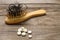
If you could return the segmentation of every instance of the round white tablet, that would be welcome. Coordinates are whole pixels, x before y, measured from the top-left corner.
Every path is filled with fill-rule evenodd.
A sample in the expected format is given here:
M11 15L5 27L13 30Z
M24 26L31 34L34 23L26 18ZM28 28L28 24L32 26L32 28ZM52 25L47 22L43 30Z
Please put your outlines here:
M28 31L29 34L33 33L31 32L33 31Z
M21 32L17 32L17 35L21 35Z
M22 36L25 36L27 34L24 32L23 31Z
M20 28L19 27L18 32L21 32L22 30L22 28Z
M27 29L23 29L24 33L25 32L29 31Z
M24 27L21 27L21 29L24 29Z
M29 38L32 38L32 35L28 35Z

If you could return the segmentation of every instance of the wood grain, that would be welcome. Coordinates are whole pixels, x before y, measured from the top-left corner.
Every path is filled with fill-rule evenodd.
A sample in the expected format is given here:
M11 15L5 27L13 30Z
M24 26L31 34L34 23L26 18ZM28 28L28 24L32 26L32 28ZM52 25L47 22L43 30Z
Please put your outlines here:
M47 15L39 17L32 18L29 20L18 25L6 25L4 22L4 20L6 16L0 16L0 40L60 40L60 5L53 5L55 4L51 5L53 4L47 6L46 4L44 7L39 7L47 10ZM27 28L28 29L33 31L32 35L33 35L32 39L29 39L27 35L26 37L17 36L16 32L17 34L17 29L22 26L23 26ZM38 8L34 9L28 9L28 12L40 9ZM60 0L56 0L58 1Z

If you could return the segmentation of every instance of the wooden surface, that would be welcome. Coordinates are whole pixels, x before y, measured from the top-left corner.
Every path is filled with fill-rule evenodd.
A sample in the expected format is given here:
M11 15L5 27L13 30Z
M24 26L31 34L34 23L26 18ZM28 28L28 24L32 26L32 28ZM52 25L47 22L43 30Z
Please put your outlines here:
M56 40L60 40L60 5L54 5L50 4L52 5L48 4L50 5L46 5L43 7L39 7L41 8L45 8L43 9L47 10L47 14L45 16L41 16L29 19L29 20L25 22L18 25L6 25L4 22L5 16L0 16L0 40ZM20 27L23 26L27 28L28 30L32 30L33 31L32 35L33 35L32 39L29 39L28 36L28 35L25 37L17 36L17 29ZM28 12L36 10L39 10L37 9L28 9ZM60 0L56 0L58 1ZM0 12L0 14L1 14L1 13Z
M0 0L0 4L9 4L18 2L19 3L60 3L60 0ZM8 2L7 3L7 1L8 1Z

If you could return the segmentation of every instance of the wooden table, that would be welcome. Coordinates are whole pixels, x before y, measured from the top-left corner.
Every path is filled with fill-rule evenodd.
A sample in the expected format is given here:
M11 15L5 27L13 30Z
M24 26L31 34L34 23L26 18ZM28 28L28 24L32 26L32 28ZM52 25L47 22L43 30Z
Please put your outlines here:
M39 8L45 8L43 9L47 10L47 12L45 16L41 16L29 19L29 20L18 25L6 25L4 22L4 20L6 16L0 16L0 40L56 40L60 40L60 4L56 3L58 4L44 4L44 6ZM17 30L20 26L21 28L23 26L29 30L32 30L33 31L32 35L33 35L32 39L29 39L28 36L28 35L25 37L17 36ZM36 9L28 9L29 11L28 12L40 9L38 8L34 8ZM60 0L56 0L58 1Z

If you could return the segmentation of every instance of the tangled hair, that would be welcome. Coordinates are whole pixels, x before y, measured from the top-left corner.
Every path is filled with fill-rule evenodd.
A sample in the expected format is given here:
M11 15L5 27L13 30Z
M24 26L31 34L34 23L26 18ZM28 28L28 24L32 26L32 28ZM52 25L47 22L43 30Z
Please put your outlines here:
M21 15L22 11L22 7L21 4L10 4L7 10L9 15L12 16L16 17L17 16Z

